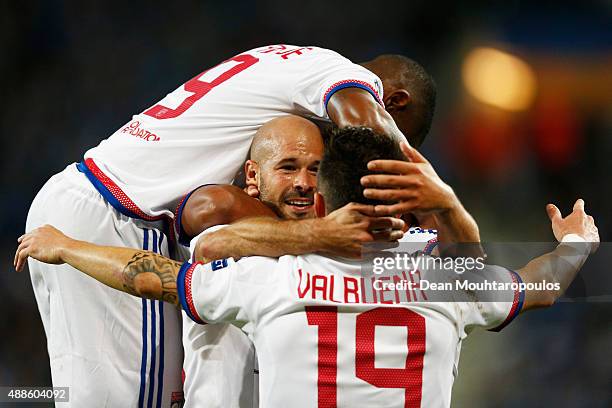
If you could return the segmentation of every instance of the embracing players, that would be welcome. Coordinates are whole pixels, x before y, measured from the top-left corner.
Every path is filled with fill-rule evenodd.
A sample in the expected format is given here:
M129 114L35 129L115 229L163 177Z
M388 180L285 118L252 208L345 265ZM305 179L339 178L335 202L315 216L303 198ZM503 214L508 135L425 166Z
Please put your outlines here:
M172 248L171 215L182 196L203 183L230 183L246 158L252 137L263 123L287 113L293 113L341 126L365 125L383 132L398 140L405 138L417 146L428 131L432 116L435 93L433 83L420 67L409 60L399 56L382 56L362 66L354 64L335 52L315 47L273 45L244 52L198 75L128 122L107 139L85 153L83 162L72 164L48 181L34 199L28 215L26 232L46 223L54 224L73 237L101 244L145 249L168 255ZM71 387L71 406L144 406L167 407L182 400L180 329L180 315L174 308L155 300L134 299L72 273L69 265L52 266L32 261L29 269L47 339L53 385ZM337 249L361 243L358 235L347 236L332 222L321 224ZM473 223L468 214L462 211L464 222ZM370 237L365 225L361 237Z
M178 263L151 252L122 248L103 247L68 238L49 225L21 237L15 265L20 269L28 255L49 263L67 263L114 288L142 297L159 299L182 306L194 321L228 321L252 333L262 370L261 387L263 405L272 407L301 406L307 407L362 406L449 406L454 364L457 359L460 341L475 327L493 328L506 323L521 311L552 304L569 284L593 247L560 244L556 250L528 264L517 273L498 267L488 267L487 276L508 283L523 280L528 283L554 278L560 285L560 290L546 292L540 291L511 292L501 301L485 302L476 297L471 301L446 303L418 301L396 304L373 304L360 297L360 264L346 259L318 255L284 256L278 259L258 257L201 264ZM363 201L359 178L368 173L367 165L373 156L395 159L402 157L399 146L389 138L373 134L370 130L349 128L336 132L336 139L325 153L318 175L320 196L316 195L315 210L320 217L353 201ZM599 238L592 218L585 214L583 200L578 200L572 213L563 220L555 209L549 211L555 236L559 241L578 240L585 242L598 242ZM561 256L567 262L557 262ZM377 327L386 328L378 333Z

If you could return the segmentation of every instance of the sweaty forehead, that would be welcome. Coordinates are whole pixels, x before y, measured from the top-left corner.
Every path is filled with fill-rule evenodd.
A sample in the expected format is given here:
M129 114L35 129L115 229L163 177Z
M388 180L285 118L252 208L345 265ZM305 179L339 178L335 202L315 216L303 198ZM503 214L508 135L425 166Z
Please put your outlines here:
M271 160L280 160L292 156L321 156L323 153L323 143L321 134L317 126L311 122L305 119L293 116L289 116L269 122L260 129L253 142L251 150L251 158L261 164L266 161Z

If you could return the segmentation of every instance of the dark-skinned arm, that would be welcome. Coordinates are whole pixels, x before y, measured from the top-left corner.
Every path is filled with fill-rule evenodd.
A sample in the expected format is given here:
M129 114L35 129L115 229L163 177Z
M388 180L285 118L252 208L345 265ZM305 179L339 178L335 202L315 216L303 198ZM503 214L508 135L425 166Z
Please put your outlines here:
M183 231L190 237L194 237L212 226L230 224L246 217L272 217L276 218L276 214L267 206L260 201L251 197L238 187L231 185L207 185L199 188L192 193L184 206L180 220Z
M418 151L404 142L400 147L409 161L389 160L374 160L367 165L369 169L380 174L372 174L362 178L361 183L365 188L364 195L368 198L391 202L389 205L376 205L376 212L381 215L400 214L413 214L417 219L422 227L436 229L441 253L450 256L456 255L477 257L484 256L480 241L479 229L474 219L464 207L450 186L442 181L435 171L433 167ZM454 243L471 244L458 246Z
M345 88L334 93L328 102L327 107L328 114L332 122L341 128L350 126L355 127L363 126L368 127L381 134L396 138L400 142L407 142L405 137L399 129L391 116L380 103L378 103L370 93L360 88Z

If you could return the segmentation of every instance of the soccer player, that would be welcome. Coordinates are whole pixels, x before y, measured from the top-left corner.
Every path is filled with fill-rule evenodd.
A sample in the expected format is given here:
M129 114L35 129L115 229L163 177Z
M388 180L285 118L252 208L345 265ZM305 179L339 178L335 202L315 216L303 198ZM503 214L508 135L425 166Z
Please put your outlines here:
M199 248L197 259L203 256L209 260L263 254L276 256L312 252L326 247L314 242L300 242L287 230L275 228L274 224L252 217L261 216L293 220L314 218L313 196L316 189L316 174L323 151L323 141L318 127L304 118L289 115L268 122L258 130L251 146L250 159L245 163L246 189L257 192L258 200L252 198L239 188L227 185L205 185L189 194L179 206L176 219L177 229L182 232L178 240L185 245L191 244L192 255ZM196 324L184 314L183 323L183 344L185 352L184 372L185 407L201 405L209 407L252 406L257 385L253 377L253 345L242 331L228 324L204 325ZM413 227L406 234L408 240L423 242L421 249L435 247L436 235L434 230ZM397 223L394 228L375 233L378 240L401 238L401 220L377 218L378 225ZM448 197L424 200L424 207L431 212L433 208L461 207L453 204L458 199L452 194ZM206 233L201 239L192 238L201 231L220 224L237 223L224 229ZM353 204L353 212L335 212L336 215L361 217L366 222L366 217L356 210L360 206ZM439 190L422 184L421 188L427 196L440 196ZM386 165L400 164L384 161ZM347 229L347 234L356 232Z
M147 251L100 246L68 238L50 225L22 236L15 258L16 269L21 269L28 255L44 262L59 264L65 262L112 287L137 296L159 299L182 306L194 321L229 321L252 333L261 369L261 404L266 407L405 406L450 406L450 395L460 342L475 327L494 328L505 325L520 312L539 307L550 306L563 293L592 250L596 249L599 238L593 219L584 212L584 202L578 199L570 216L563 218L557 208L549 204L547 209L555 236L561 243L555 250L532 261L516 273L499 267L488 267L486 274L504 283L556 281L560 288L549 291L526 290L512 293L502 302L482 302L477 298L467 302L427 302L417 299L398 304L374 304L365 300L360 289L360 264L346 259L318 255L246 258L239 261L225 260L204 264L179 263ZM367 172L367 157L375 150L383 157L395 157L399 148L390 138L372 135L364 139L365 129L346 129L343 143L333 144L326 152L320 166L316 211L319 217L354 200L361 200L360 175ZM566 243L575 240L586 244L581 247ZM561 256L567 262L557 262Z
M274 118L291 113L334 123L339 126L364 125L384 132L392 137L417 143L430 128L436 87L419 65L402 57L384 56L367 69L330 50L314 47L272 45L241 53L196 76L132 119L107 139L85 153L83 161L69 166L46 183L34 199L27 218L26 232L48 223L55 225L71 236L100 244L144 249L169 255L172 245L169 241L172 211L185 194L203 183L228 184L245 159L252 139L259 126ZM71 265L47 265L32 260L29 266L33 287L47 338L52 380L55 386L70 386L70 406L168 407L182 400L181 383L180 315L176 309L155 300L139 300L109 290L102 285L70 272ZM329 221L321 226L337 248L360 244L358 237L342 235L341 228Z

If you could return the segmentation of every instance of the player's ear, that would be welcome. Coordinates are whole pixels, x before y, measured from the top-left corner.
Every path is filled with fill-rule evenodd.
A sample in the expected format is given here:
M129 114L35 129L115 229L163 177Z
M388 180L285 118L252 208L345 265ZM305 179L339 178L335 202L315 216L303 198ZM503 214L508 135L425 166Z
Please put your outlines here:
M323 196L318 192L316 192L314 196L314 208L316 217L321 218L326 216L325 204Z
M385 109L389 112L396 111L400 111L406 108L412 101L412 96L407 90L403 89L397 89L384 96Z
M256 198L259 196L259 167L258 163L250 159L245 162L244 170L245 176L245 183L246 187L245 190L249 196Z

